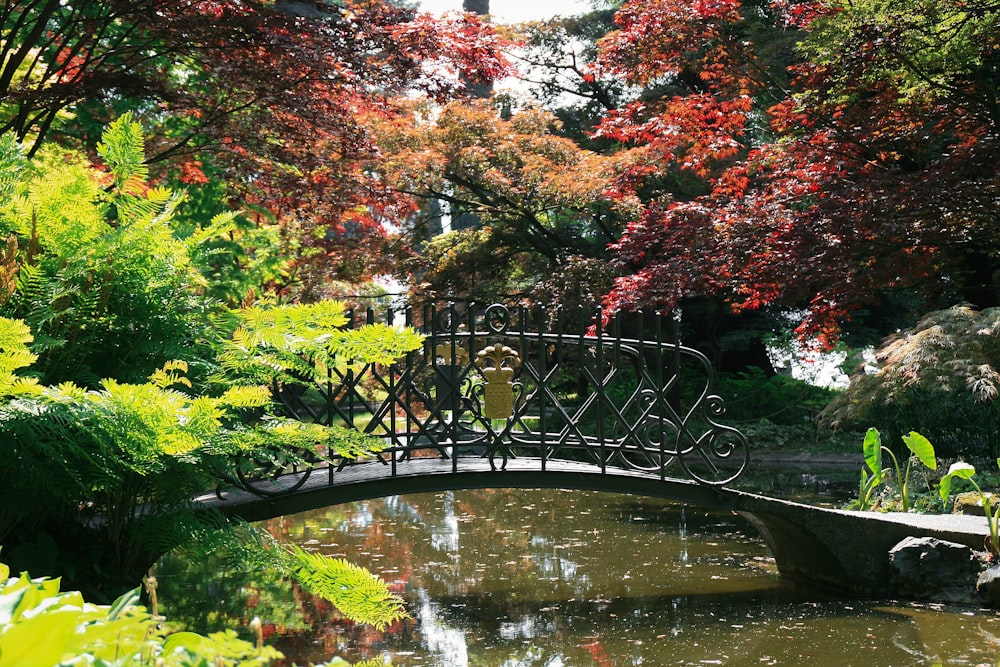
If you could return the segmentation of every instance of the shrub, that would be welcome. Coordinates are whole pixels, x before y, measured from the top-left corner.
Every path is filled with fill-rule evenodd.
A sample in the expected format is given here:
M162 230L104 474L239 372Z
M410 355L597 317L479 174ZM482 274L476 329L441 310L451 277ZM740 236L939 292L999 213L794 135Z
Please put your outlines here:
M866 423L875 424L889 442L897 442L912 428L932 439L940 456L978 458L1000 454L1000 405L996 400L1000 392L1000 307L978 311L968 306L957 306L928 314L914 328L889 338L876 352L878 367L876 373L856 375L847 389L832 401L821 416L824 422L835 427L854 427Z
M783 375L768 376L759 368L751 367L744 371L734 374L720 374L717 379L715 390L726 402L726 419L738 422L752 422L766 420L773 424L793 426L814 423L819 413L838 394L836 390L818 386Z

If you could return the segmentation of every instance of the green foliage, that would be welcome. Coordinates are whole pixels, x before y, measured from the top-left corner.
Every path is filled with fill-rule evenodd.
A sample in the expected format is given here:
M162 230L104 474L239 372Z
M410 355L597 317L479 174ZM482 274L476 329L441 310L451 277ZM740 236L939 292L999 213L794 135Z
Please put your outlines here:
M0 396L14 396L33 392L38 390L37 382L32 378L19 377L15 374L18 370L29 366L38 358L28 350L28 345L33 339L29 328L21 321L0 317Z
M990 544L991 556L995 559L1000 556L1000 504L994 509L992 505L993 500L992 495L984 492L974 478L977 470L970 464L960 461L951 465L947 473L940 482L939 493L942 500L946 502L951 493L954 479L963 480L971 484L979 495L990 530ZM1000 468L1000 459L997 459L997 464Z
M45 385L69 380L94 386L103 376L138 382L170 358L195 360L209 334L207 313L214 306L202 295L206 282L192 264L187 244L174 237L171 224L184 194L148 186L140 126L127 114L108 128L98 149L111 175L89 167L84 158L45 149L29 163L7 138L0 152L0 182L11 191L8 205L0 206L0 232L17 236L18 287L0 307L0 314L26 321L35 335L33 350L40 356L34 368Z
M284 656L275 649L243 641L230 631L203 636L188 632L165 635L160 629L160 621L137 604L139 593L137 588L123 595L110 605L96 605L86 602L78 591L61 592L59 579L32 579L25 573L16 578L0 577L0 659L5 667L44 667L67 664L91 664L105 667L132 666L193 667L221 665L247 667L268 665Z
M110 552L103 557L117 572L139 572L161 551L175 544L155 536L156 532L182 539L184 531L166 524L191 514L187 499L237 475L235 454L244 453L251 459L295 455L296 451L330 452L350 459L378 449L378 442L357 432L267 416L251 426L238 418L242 410L267 406L271 402L268 389L258 386L233 386L217 396L193 396L172 387L186 384L183 362L175 362L155 372L148 383L132 384L106 379L98 390L88 390L69 383L40 389L0 407L0 488L4 489L5 502L0 517L0 540L18 527L37 526L60 517L70 521L88 517L102 522Z
M105 130L101 141L97 146L97 153L103 158L113 177L115 189L124 194L134 197L142 196L148 176L148 168L145 163L144 154L144 139L142 129L135 120L131 112L127 112Z
M298 547L292 547L291 554L295 561L297 578L307 591L329 600L348 617L373 626L380 631L390 624L407 616L403 607L402 599L390 592L385 582L373 576L368 570L340 559L333 559L306 552Z
M409 260L406 268L422 281L422 287L431 295L457 297L491 303L499 295L519 293L535 285L539 275L551 274L551 267L538 258L519 249L520 242L529 235L484 226L457 230L435 236L423 245L419 254Z
M738 422L747 422L765 419L774 424L794 426L814 422L818 414L837 394L836 390L815 385L783 375L766 375L763 370L755 367L750 367L738 373L721 373L716 377L715 391L726 399L726 419Z
M234 419L234 409L268 404L271 398L265 388L240 387L216 396L191 396L167 385L182 378L173 374L184 367L174 364L158 371L149 383L133 384L106 379L100 389L88 390L69 383L44 388L0 406L0 486L3 490L4 511L0 513L0 538L55 521L98 520L109 550L102 557L107 570L121 574L141 572L160 550L171 547L182 521L192 514L188 498L218 484L218 462L226 463L225 454L239 451L243 444L235 439L243 433L228 426Z
M379 452L384 446L384 441L353 429L334 426L330 427L269 416L252 429L241 430L233 435L233 443L238 451L250 453L258 460L266 460L273 455L276 460L280 458L286 465L307 462L296 458L296 453L307 450L318 454L324 451L345 458L355 459L370 453Z
M340 445L340 433L317 425L286 421L256 429L227 430L224 420L228 406L258 406L270 400L267 391L259 388L237 387L218 398L192 397L169 388L182 380L183 364L169 364L144 385L129 385L107 380L100 391L87 390L68 384L42 390L40 395L7 404L0 415L0 427L10 433L13 427L18 446L8 455L19 464L0 469L0 478L9 473L4 489L5 515L12 515L13 520L44 519L54 506L48 494L59 493L69 507L61 508L70 515L74 508L87 507L87 515L102 524L115 551L112 566L121 571L135 571L164 549L197 535L206 536L196 516L184 509L189 496L212 485L211 469L206 467L206 454L238 448L314 446L317 441L348 456L364 453L368 442L360 434ZM255 550L252 545L240 552L249 561L264 559L269 567L298 578L308 590L331 600L349 618L382 626L404 616L402 601L365 570L298 551L284 551L272 543L258 543ZM23 465L28 460L50 465L54 454L61 456L71 476L56 475L58 489L39 484L46 472ZM216 643L229 639L229 635L209 636ZM24 421L12 418L20 410Z
M914 457L929 470L937 469L937 462L933 446L927 438L913 431L901 438L912 456L908 458L905 473L902 473L899 461L891 449L884 446L879 431L871 427L866 433L863 443L863 453L868 470L862 469L858 499L852 508L864 511L872 508L872 501L875 490L881 485L888 485L888 480L883 465L883 454L887 454L892 460L895 473L895 480L902 511L907 513L911 507L910 483L912 462Z
M0 268L17 270L17 287L0 306L0 495L0 540L12 544L11 557L63 571L104 595L136 577L163 552L187 540L233 529L221 515L191 506L191 497L237 477L238 459L306 451L355 458L373 450L373 441L353 432L271 417L269 385L280 372L290 377L305 359L319 364L388 363L422 343L414 332L375 326L347 332L343 306L333 303L248 309L229 318L238 322L239 362L260 377L217 377L214 389L190 371L226 366L236 344L222 345L235 324L227 328L223 308L200 295L206 283L191 262L192 250L233 228L234 214L223 214L182 242L170 228L184 195L149 186L141 129L128 113L108 128L98 149L108 173L87 167L82 158L45 153L31 162L9 137L0 142L0 185L9 195L0 206L0 230L15 236L0 259ZM341 601L350 617L383 625L403 615L399 600L362 570L277 549L274 544L250 541L258 550L277 552L280 570ZM165 664L207 664L195 654L210 646L230 645L235 638L225 633L202 638L182 634L167 643L171 655L186 656ZM222 348L221 365L213 356Z
M875 353L880 367L875 373L853 377L849 388L831 402L822 417L825 422L838 427L849 427L862 423L875 423L883 433L901 438L908 425L915 425L936 443L937 450L941 455L975 457L1000 454L1000 382L1000 309L974 310L966 305L930 313L913 328L888 340Z
M328 369L333 366L343 368L368 364L388 364L408 352L419 349L424 337L411 329L399 329L385 324L372 324L354 329L343 328L348 322L342 302L324 301L319 303L275 306L258 305L243 309L238 314L239 324L219 356L220 365L230 377L257 383L326 381Z
M199 225L197 220L186 218L174 221L173 228L188 247L192 262L206 279L205 293L208 298L234 307L243 302L247 296L261 290L262 286L281 284L288 280L289 259L280 252L282 239L278 225L251 221L244 215L232 211L210 216L207 224ZM195 194L189 193L189 199L205 194L201 192ZM184 214L187 209L186 202L179 210Z
M246 524L235 524L232 530L199 532L198 539L174 550L174 557L182 559L184 564L209 562L211 568L199 572L200 579L213 578L218 571L251 575L251 580L238 582L239 587L265 587L278 599L270 604L258 590L256 604L265 606L269 614L285 615L290 623L301 623L301 619L290 619L290 610L286 608L292 595L290 591L284 591L285 603L280 603L280 582L293 579L305 590L332 603L347 618L359 623L372 625L381 630L391 623L407 617L401 598L390 592L385 582L366 569L342 560L307 552L296 546L281 545L265 531L259 531ZM174 594L182 593L176 585L172 590ZM243 607L236 609L237 613L245 611Z
M854 0L831 3L838 9L812 25L808 38L802 42L802 50L817 64L825 65L838 75L833 81L848 90L855 85L877 89L890 83L900 92L898 104L908 105L954 96L958 90L969 93L972 82L986 86L982 79L996 64L990 62L989 54L995 51L995 36L1000 28L1000 16L993 5L977 0L969 2L952 2L917 0ZM869 61L862 81L853 81L842 71L844 54L854 54L862 42L876 43L879 47L864 50L863 57Z

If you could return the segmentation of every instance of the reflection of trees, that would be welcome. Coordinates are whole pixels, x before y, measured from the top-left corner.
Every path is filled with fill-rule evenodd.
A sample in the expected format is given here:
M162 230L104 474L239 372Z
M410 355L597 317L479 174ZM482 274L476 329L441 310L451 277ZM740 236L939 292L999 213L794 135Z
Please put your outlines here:
M227 567L223 559L198 554L194 557L190 554L178 551L167 555L157 565L158 592L161 609L171 625L204 634L232 628L243 634L245 639L252 640L252 634L244 629L249 620L255 616L261 619L265 627L265 634L290 631L307 627L301 608L296 604L291 582L275 571L263 570L248 572Z
M372 658L387 644L396 652L424 654L430 644L445 652L458 640L498 647L495 654L514 655L511 651L526 641L556 650L560 636L577 634L585 625L588 633L614 633L624 615L640 626L653 610L676 606L672 598L693 593L714 573L723 573L728 590L745 554L765 555L759 543L749 545L733 520L682 508L671 503L575 492L486 489L456 493L418 494L356 503L345 508L312 511L268 522L268 529L283 541L294 542L330 556L347 557L381 575L406 597L415 620L380 636L306 611L306 622L313 628L278 646L301 660L314 659L311 653L300 653L299 647L351 645L354 649L337 653L349 659ZM770 586L770 581L754 573L747 587ZM593 654L581 647L577 660ZM719 554L737 554L728 559Z
M822 647L827 664L850 664L873 623L894 642L872 640L888 664L902 664L905 651L924 651L924 643L907 618L865 608L860 615L845 603L819 604L814 593L777 585L762 545L738 518L710 514L666 502L594 493L497 489L394 497L276 519L265 524L278 539L334 556L346 557L379 573L405 596L413 619L381 633L341 620L331 607L261 572L250 581L216 573L217 563L191 562L184 580L163 572L168 606L180 595L193 606L187 615L207 629L220 629L224 614L238 620L257 615L284 627L271 642L301 665L339 656L353 662L389 654L397 667L428 665L514 667L559 664L575 665L664 664L690 664L725 658L736 664L757 664L761 656L771 656L781 664L797 664L802 645ZM206 608L219 610L209 621L203 618Z

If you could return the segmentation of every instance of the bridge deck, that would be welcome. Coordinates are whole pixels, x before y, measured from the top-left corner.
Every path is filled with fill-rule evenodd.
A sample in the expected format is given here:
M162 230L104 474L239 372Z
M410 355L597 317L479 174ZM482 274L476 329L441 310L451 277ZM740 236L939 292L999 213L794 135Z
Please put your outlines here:
M662 479L654 473L610 467L603 469L594 464L561 460L542 461L531 457L511 458L502 470L493 468L487 458L462 458L456 473L451 459L419 458L397 463L395 472L388 463L376 460L362 462L339 468L314 469L307 480L295 491L283 494L283 489L298 479L296 474L260 485L275 495L262 495L235 488L227 489L220 494L206 493L194 498L195 502L252 521L358 500L411 493L480 488L561 488L602 491L663 498L719 510L784 513L789 510L862 519L871 522L909 526L917 529L947 532L977 540L988 535L988 526L984 516L974 515L862 512L820 508L734 489L710 486L683 479Z
M735 492L686 480L663 480L655 473L607 467L603 470L595 464L550 459L543 464L539 458L511 458L502 470L493 468L487 458L462 458L456 472L452 460L440 458L420 458L397 463L395 473L389 464L381 461L367 461L346 466L340 469L322 468L314 470L300 488L288 493L280 492L298 480L295 476L287 476L266 484L259 483L263 491L276 494L263 496L239 489L227 489L220 495L207 493L195 498L195 502L252 521L363 499L413 493L458 489L493 488L565 488L614 492L665 498L722 510L733 509L731 497Z

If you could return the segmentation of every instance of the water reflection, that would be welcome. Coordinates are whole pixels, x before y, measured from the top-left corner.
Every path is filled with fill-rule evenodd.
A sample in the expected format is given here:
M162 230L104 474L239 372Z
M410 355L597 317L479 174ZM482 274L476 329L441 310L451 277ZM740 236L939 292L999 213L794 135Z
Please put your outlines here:
M195 623L194 629L217 631L228 613L234 625L255 614L269 622L274 644L301 665L328 660L335 654L352 661L386 656L396 665L535 667L610 665L934 665L937 658L954 665L995 664L1000 620L992 613L833 600L783 584L762 542L740 517L710 513L663 501L575 491L483 490L393 497L280 518L265 524L279 538L331 556L344 557L375 571L403 595L413 618L381 634L339 619L333 610L285 582L270 581L263 572L251 580L223 580L168 559L161 567L162 598L179 601L167 614L177 618L203 615L206 608L219 610L210 627ZM178 603L185 599L194 611L185 612ZM203 581L215 581L214 592Z

